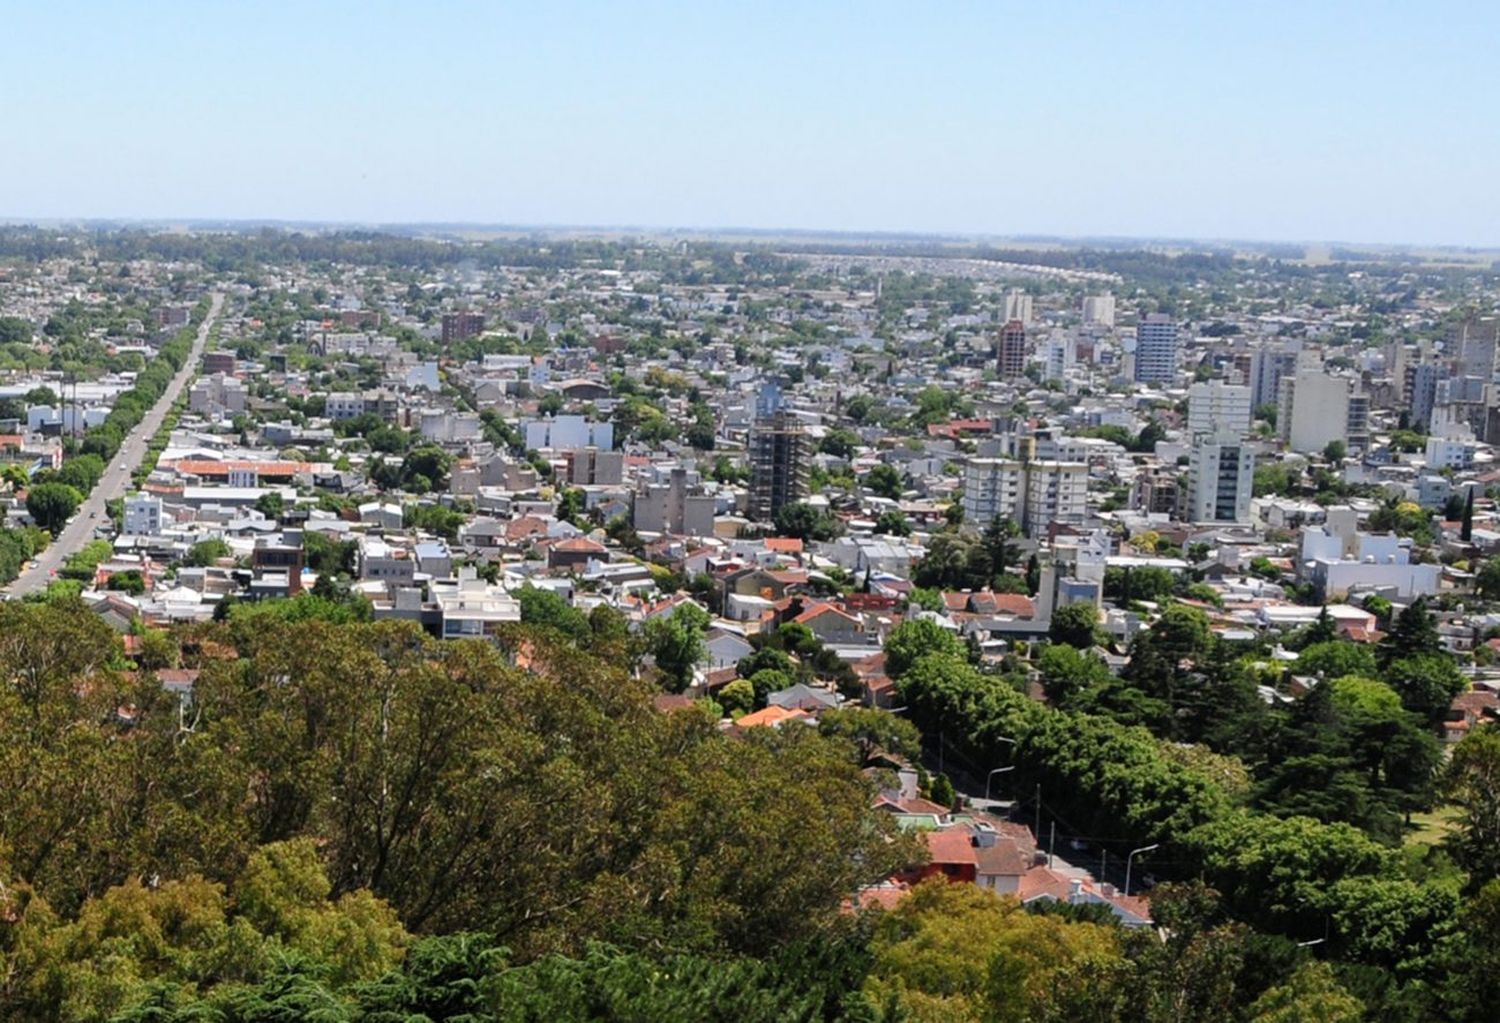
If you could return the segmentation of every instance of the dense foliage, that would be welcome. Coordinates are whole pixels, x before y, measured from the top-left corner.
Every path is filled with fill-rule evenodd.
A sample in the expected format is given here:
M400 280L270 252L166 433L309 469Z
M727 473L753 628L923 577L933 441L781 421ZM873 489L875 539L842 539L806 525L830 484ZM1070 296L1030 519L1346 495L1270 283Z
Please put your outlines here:
M399 959L408 935L483 931L521 963L539 956L584 954L596 940L667 955L760 956L793 941L817 942L840 930L839 900L919 855L871 806L858 735L791 729L727 738L697 709L664 714L653 709L651 687L593 652L589 636L571 645L521 627L507 646L527 669L490 643L439 643L404 625L333 624L320 615L230 614L228 623L182 635L183 662L201 669L191 705L181 707L148 673L132 675L115 634L78 604L0 605L0 750L0 891L23 902L29 931L0 922L0 1004L25 996L40 1008L25 1018L105 1018L91 1009L65 1010L73 977L99 976L89 957L126 956L131 968L109 970L108 991L77 996L120 1009L178 1005L242 982L267 1001L374 978ZM246 893L270 862L299 904L277 916ZM613 650L611 630L601 627L600 654Z

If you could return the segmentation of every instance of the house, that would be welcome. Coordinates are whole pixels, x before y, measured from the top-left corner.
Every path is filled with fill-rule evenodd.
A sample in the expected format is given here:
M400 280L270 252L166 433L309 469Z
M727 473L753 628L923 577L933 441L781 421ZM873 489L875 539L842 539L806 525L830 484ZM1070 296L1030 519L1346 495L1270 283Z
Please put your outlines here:
M793 709L797 709L816 713L826 709L836 709L840 702L837 694L828 690L815 688L803 683L797 683L787 688L772 693L767 696L767 705Z
M976 883L978 874L978 857L969 829L961 827L947 827L923 832L923 836L928 852L928 863L910 866L897 873L896 880L911 886L929 877L940 876L952 882Z
M769 706L765 709L740 717L734 724L740 730L756 727L780 727L788 722L815 723L815 719L805 711Z
M1461 740L1475 727L1481 723L1500 721L1500 696L1490 689L1477 689L1457 695L1453 700L1443 725L1443 737L1445 742L1452 743Z
M582 572L591 560L606 560L608 556L607 548L602 544L586 537L574 537L551 544L548 549L547 560L549 568L575 572Z
M751 655L755 648L741 636L721 628L714 628L709 631L705 638L709 669L715 670L732 666L743 658Z
M808 627L821 642L829 646L852 646L864 644L870 641L862 620L829 603L817 603L798 614L793 620Z
M1093 904L1107 906L1125 927L1148 927L1152 924L1149 901L1142 896L1125 896L1111 884L1096 882L1091 879L1064 875L1044 866L1036 866L1022 877L1015 893L1024 906L1047 901L1080 905Z

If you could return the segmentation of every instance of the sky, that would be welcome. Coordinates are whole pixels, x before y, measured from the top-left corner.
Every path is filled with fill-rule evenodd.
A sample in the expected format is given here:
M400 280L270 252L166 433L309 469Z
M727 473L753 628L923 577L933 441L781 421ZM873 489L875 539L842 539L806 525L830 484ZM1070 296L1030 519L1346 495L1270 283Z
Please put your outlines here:
M288 220L777 229L1314 241L1500 246L1499 4L1439 2L1027 2L615 2L165 2L126 3L0 0L0 217Z

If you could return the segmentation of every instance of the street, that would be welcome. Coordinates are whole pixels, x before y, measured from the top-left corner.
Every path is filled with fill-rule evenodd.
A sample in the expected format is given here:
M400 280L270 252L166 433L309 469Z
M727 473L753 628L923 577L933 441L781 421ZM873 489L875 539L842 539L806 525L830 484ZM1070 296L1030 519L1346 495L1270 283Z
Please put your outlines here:
M151 441L174 403L197 372L211 327L221 310L224 296L217 292L212 295L211 308L201 324L189 356L156 404L125 439L97 485L82 503L74 517L33 563L2 591L9 597L18 597L45 587L61 568L68 557L93 538L96 527L109 524L106 508L108 502L125 494L135 468L140 464Z

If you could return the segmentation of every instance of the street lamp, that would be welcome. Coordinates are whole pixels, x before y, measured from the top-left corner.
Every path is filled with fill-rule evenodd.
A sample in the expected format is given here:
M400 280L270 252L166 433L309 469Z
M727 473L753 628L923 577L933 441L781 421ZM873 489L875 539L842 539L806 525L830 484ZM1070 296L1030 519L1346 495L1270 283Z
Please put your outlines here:
M989 772L986 779L986 785L985 798L988 802L990 798L990 787L993 776L997 774L1013 771L1016 768L1012 765L994 769Z
M1130 893L1131 877L1131 871L1133 859L1136 855L1153 851L1159 848L1159 844L1153 844L1133 850L1128 854L1127 861L1127 868L1125 877L1124 894L1128 897Z

